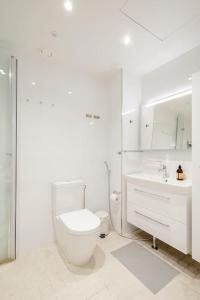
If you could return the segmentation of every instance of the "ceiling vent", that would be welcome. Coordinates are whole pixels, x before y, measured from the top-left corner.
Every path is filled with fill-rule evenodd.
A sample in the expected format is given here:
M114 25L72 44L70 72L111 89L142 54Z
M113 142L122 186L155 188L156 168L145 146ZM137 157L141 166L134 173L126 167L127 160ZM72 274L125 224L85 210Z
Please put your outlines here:
M200 0L128 0L121 9L121 11L124 15L148 32L161 41L165 41L175 33L182 29L191 23L197 18L200 17Z

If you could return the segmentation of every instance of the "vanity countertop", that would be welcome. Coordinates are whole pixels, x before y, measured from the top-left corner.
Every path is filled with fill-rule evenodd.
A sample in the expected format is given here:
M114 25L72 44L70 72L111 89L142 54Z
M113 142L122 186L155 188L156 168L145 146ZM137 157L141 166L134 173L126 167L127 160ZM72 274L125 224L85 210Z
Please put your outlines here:
M155 185L160 188L163 188L165 191L181 193L191 193L192 187L192 180L190 179L186 179L182 181L179 181L175 178L171 177L163 178L160 176L152 174L144 173L136 173L128 175L127 176L127 182L134 183L140 183L146 184L149 188L152 184L152 187L155 187Z

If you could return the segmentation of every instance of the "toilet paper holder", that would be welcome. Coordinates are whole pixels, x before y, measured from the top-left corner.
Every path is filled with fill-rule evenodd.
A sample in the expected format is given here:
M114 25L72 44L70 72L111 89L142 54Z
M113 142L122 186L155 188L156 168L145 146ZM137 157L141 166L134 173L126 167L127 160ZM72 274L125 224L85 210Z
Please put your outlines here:
M113 201L119 202L120 200L120 196L121 192L117 191L113 191L110 195L110 200Z

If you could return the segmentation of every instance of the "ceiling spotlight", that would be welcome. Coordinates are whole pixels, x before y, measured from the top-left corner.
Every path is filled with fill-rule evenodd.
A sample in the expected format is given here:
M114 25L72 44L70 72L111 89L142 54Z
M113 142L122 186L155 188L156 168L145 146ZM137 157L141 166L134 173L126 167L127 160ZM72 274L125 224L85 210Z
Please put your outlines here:
M67 12L68 11L72 11L73 10L73 6L71 1L67 0L66 0L64 4L64 6Z
M188 80L191 81L192 79L191 75L189 78L188 76Z
M131 42L131 37L128 35L125 36L123 41L126 46L128 46Z
M36 84L36 82L32 82L32 85L35 86Z
M5 71L2 69L0 69L0 74L2 75L6 75Z
M68 91L68 95L72 95L72 91Z

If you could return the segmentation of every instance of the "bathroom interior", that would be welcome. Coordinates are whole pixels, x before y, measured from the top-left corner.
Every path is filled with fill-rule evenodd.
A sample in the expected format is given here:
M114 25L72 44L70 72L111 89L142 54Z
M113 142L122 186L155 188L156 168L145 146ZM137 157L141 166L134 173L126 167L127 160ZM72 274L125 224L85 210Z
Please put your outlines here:
M107 1L87 0L33 0L0 0L0 300L144 300L159 299L186 300L200 300L200 176L200 0L111 0Z

